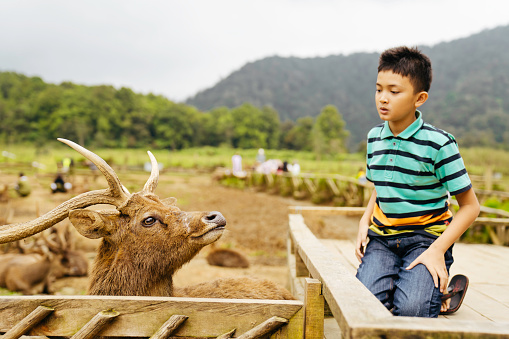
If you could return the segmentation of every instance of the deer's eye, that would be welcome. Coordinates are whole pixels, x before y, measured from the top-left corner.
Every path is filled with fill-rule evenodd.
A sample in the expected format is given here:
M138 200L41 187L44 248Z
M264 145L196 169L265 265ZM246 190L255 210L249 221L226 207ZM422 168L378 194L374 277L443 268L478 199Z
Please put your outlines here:
M150 227L154 225L156 222L158 220L152 217L148 217L146 218L142 221L142 225L146 227Z

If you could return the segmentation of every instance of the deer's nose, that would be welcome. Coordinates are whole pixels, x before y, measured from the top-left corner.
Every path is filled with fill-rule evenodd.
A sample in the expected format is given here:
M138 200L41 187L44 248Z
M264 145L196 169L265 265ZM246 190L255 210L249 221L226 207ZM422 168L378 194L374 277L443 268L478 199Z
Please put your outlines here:
M203 217L204 221L208 223L214 223L219 226L225 226L226 224L226 220L223 215L219 212L218 211L214 211L207 214L207 215Z

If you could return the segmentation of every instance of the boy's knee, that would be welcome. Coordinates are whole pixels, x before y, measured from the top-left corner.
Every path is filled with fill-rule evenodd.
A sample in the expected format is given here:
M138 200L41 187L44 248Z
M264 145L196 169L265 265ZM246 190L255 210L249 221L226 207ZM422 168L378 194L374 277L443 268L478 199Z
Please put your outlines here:
M399 316L420 317L426 317L433 318L437 317L440 311L441 303L439 298L437 299L434 295L431 299L422 295L414 294L416 295L407 296L404 298L399 298L395 303L393 311L393 315Z

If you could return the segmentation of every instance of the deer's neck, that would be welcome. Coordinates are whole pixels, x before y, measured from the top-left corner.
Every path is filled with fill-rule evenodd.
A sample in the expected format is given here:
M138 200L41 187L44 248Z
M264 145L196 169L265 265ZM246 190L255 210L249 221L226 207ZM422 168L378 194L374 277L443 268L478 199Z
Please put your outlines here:
M112 295L135 296L173 296L173 285L172 276L174 271L167 268L155 267L146 261L137 262L137 259L103 242L100 248L91 273L88 293L95 295Z

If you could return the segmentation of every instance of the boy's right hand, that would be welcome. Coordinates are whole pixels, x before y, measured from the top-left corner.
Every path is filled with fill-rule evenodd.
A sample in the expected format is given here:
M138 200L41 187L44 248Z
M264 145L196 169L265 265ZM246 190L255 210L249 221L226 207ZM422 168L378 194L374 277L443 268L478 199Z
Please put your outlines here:
M357 238L355 250L355 254L360 263L361 262L364 255L364 250L366 246L367 242L367 235L369 227L369 224L360 222L359 227Z

